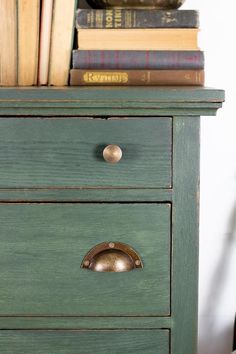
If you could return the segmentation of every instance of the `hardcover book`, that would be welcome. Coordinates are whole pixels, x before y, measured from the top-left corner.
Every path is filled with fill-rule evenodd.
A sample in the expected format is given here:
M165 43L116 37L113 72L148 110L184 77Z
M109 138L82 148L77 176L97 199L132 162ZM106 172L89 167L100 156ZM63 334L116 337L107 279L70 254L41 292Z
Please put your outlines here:
M18 85L23 86L29 86L37 84L38 72L38 65L39 43L40 12L40 0L18 0Z
M88 85L92 86L101 85L128 85L141 86L146 85L151 86L166 85L164 86L173 85L195 85L202 86L204 83L204 70L152 70L150 71L146 70L112 71L106 70L102 71L90 70L80 70L72 69L71 72L70 84L73 86L79 86Z
M136 50L198 50L198 29L121 29L82 29L78 31L78 45L79 49L96 50L129 50L131 49Z
M17 83L17 5L16 0L0 0L0 11L1 15L0 26L0 35L1 39L0 50L0 86L15 86Z
M154 28L197 28L199 25L199 16L198 11L192 10L170 10L168 11L158 10L122 9L116 8L114 9L106 9L102 10L88 9L81 9L77 10L76 23L77 29L84 28Z
M51 34L52 16L53 4L53 0L42 0L41 17L40 43L39 62L39 68L38 81L39 85L46 85L48 84L49 62L50 52Z
M93 69L102 70L107 69L112 70L123 69L146 69L150 70L157 69L197 69L199 70L204 68L204 53L201 51L148 51L126 50L121 51L103 50L73 50L73 69Z
M77 0L54 0L53 16L52 23L51 46L50 54L49 75L49 85L60 86L64 86L68 85L72 45L74 35L74 31L75 9L77 4Z

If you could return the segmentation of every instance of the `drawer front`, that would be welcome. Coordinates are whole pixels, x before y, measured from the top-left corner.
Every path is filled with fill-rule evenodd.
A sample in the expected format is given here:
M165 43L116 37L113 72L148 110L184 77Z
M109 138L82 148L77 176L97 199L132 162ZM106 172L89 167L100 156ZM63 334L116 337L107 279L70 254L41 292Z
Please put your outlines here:
M162 354L169 354L169 332L166 330L145 330L101 331L15 331L11 331L5 330L0 332L0 342L1 352L5 354L66 354L114 354Z
M62 315L85 316L131 316L168 315L170 311L170 204L101 204L0 204L0 285L0 315L29 315L58 316ZM143 268L121 273L97 272L81 268L81 262L88 251L96 245L106 241L128 244L139 254L143 263Z
M62 188L85 187L136 187L171 188L171 142L172 122L171 118L116 119L109 119L47 118L43 119L31 118L1 118L0 123L0 188L37 188L58 187ZM117 145L122 149L123 155L119 163L113 164L105 162L103 155L103 149L109 145Z

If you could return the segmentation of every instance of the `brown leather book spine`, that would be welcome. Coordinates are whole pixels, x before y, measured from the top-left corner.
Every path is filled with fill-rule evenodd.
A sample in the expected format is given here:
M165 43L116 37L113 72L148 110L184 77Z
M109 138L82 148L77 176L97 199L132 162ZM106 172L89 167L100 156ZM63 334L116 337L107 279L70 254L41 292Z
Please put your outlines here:
M132 70L122 71L124 70L115 70L117 71L109 70L86 70L72 69L70 77L70 86L96 86L113 85L117 86L121 85L132 86L178 86L204 86L204 70Z

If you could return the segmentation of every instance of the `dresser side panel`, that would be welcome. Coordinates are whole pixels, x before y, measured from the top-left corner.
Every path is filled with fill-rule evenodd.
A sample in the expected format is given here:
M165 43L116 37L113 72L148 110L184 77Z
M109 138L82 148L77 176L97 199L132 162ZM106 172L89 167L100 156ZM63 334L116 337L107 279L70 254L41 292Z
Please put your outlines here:
M172 314L174 322L174 327L172 333L172 354L195 354L197 349L197 322L198 300L198 279L199 217L199 145L200 119L192 118L187 118L174 118L173 135L173 185L174 189L173 198L172 231L173 242L172 253Z

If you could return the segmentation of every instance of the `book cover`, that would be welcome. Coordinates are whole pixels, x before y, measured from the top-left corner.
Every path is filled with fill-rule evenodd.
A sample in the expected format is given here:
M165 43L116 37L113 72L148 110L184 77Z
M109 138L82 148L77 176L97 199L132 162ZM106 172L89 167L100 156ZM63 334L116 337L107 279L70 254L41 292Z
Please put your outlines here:
M54 0L53 17L52 24L51 47L50 52L49 75L49 85L60 86L64 86L68 85L69 74L71 57L74 34L74 25L77 0Z
M73 50L73 69L87 69L102 70L107 69L112 70L123 69L142 69L153 70L157 69L161 70L174 69L192 69L199 70L204 68L204 53L201 51L145 51L129 50L125 51L95 50L97 51L89 50Z
M40 10L40 0L18 0L18 85L23 86L27 86L36 85L38 76L38 65L39 43Z
M38 84L41 85L46 85L48 84L49 62L50 48L51 34L52 16L53 4L53 0L42 0L41 11L41 15L40 38L39 62Z
M76 21L76 25L78 29L83 28L153 28L195 28L199 27L199 16L198 11L192 10L171 10L167 11L151 9L152 10L128 9L124 9L117 8L113 9L105 9L101 10L91 9L81 9L77 10Z
M114 85L137 86L157 86L161 85L168 86L168 85L175 86L187 85L194 86L192 85L200 86L204 85L204 70L135 70L121 71L123 70L111 71L107 70L103 71L89 70L85 70L71 69L70 84L73 86L95 86Z
M17 4L16 0L0 0L0 14L1 12L0 28L0 86L15 86L17 83Z
M198 29L121 29L80 29L78 32L78 49L89 50L198 50Z

